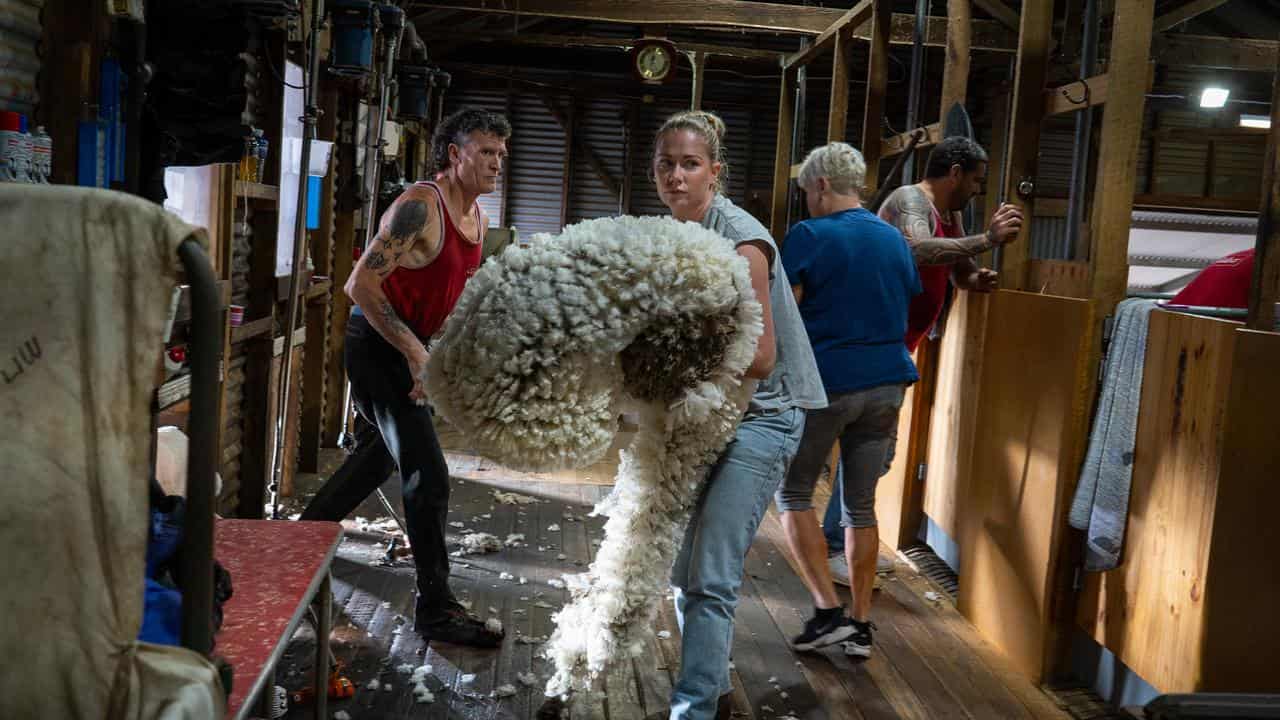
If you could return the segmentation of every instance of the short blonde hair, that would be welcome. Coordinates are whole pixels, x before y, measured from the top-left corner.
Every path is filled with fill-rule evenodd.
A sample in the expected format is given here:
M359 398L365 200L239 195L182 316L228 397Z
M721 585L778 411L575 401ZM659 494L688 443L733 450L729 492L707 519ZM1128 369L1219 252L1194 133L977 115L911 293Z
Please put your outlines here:
M833 142L826 145L813 149L804 160L799 173L798 182L801 188L810 188L819 177L827 177L833 191L840 194L861 194L864 185L866 172L866 163L861 153L849 144L841 142Z
M722 119L714 113L700 110L679 111L668 117L654 135L654 155L656 155L657 146L662 137L671 131L686 130L694 132L706 142L710 161L722 166L713 188L717 193L727 185L729 167L724 148L726 126Z

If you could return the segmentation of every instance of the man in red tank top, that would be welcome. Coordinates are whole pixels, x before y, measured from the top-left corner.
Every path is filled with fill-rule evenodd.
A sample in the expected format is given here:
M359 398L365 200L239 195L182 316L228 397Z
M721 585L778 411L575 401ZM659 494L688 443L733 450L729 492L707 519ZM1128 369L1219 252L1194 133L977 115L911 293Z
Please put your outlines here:
M976 143L962 136L943 139L932 151L927 162L924 180L917 184L898 188L888 198L879 211L880 217L899 229L910 246L919 271L924 292L913 300L909 310L906 344L912 353L936 322L946 298L948 280L961 289L988 293L997 287L997 272L977 266L974 258L987 250L1014 240L1021 229L1022 213L1017 206L1005 203L996 210L989 228L983 233L965 237L960 212L983 187L986 180L988 162L987 153Z
M443 119L432 137L433 182L418 183L405 190L382 215L379 230L356 265L344 289L356 305L346 329L344 356L353 402L361 417L354 452L323 486L302 515L302 519L339 520L350 513L398 468L401 476L405 517L417 573L415 628L425 639L482 647L497 647L503 640L458 603L448 585L449 565L445 536L449 491L448 468L426 405L425 384L429 338L442 327L469 278L479 266L487 220L477 203L479 195L494 191L502 170L511 125L502 115L468 108Z

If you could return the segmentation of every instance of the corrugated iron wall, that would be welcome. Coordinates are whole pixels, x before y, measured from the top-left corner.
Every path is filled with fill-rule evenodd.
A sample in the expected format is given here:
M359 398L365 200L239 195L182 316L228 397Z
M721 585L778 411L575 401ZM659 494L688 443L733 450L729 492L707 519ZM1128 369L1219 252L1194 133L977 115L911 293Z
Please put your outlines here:
M654 134L662 121L671 114L688 108L686 103L676 99L658 99L652 103L621 95L571 97L553 84L568 84L570 79L548 75L548 95L566 117L573 107L575 144L567 212L567 222L619 214L621 198L612 192L590 160L586 148L590 148L621 193L628 166L625 155L630 150L630 213L637 215L667 214L648 175ZM517 227L524 238L536 232L557 232L560 228L567 135L538 94L518 88L509 91L458 87L446 97L446 113L466 107L478 107L507 114L513 125L506 187L479 199L494 224ZM717 104L717 96L742 97L757 84L732 80L707 91L703 107L720 114L727 126L726 150L729 173L726 192L731 199L762 217L767 213L772 187L776 121L776 83L759 92L760 107L750 107L736 99ZM635 117L629 145L625 134L628 117Z
M585 219L614 216L619 213L624 170L626 105L621 98L589 98L578 101L576 113L574 170L569 210L569 223ZM612 191L589 160L588 148L601 163L605 172L615 187Z
M14 111L31 116L38 101L37 78L41 65L36 49L41 36L41 22L40 17L45 0L0 0L0 109Z
M534 93L518 92L510 97L513 138L510 144L511 166L508 177L511 185L506 191L507 205L506 224L517 226L523 238L539 232L557 233L561 227L561 192L565 168L566 134L542 100ZM562 111L567 113L569 105L566 98L552 96Z

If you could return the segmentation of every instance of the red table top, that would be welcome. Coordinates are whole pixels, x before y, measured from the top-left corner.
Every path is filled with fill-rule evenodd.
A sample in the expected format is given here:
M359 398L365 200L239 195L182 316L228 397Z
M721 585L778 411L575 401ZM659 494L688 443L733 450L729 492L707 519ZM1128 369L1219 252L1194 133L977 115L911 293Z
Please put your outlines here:
M224 657L233 666L234 678L228 704L228 717L241 717L263 671L272 667L305 615L306 605L328 569L342 536L341 524L334 522L324 522L221 519L215 523L215 557L231 575L233 594L224 607L223 625L215 637L215 654Z

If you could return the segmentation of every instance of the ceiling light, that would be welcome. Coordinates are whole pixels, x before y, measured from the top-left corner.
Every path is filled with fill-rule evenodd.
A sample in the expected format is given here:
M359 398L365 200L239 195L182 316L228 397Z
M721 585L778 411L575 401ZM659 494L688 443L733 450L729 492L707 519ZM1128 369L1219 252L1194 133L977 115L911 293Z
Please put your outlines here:
M1229 96L1229 90L1224 88L1216 87L1208 87L1203 90L1200 100L1200 106L1203 108L1220 108L1224 107Z
M1270 117L1266 115L1242 114L1239 120L1239 126L1243 127L1269 129L1271 126L1271 121Z

